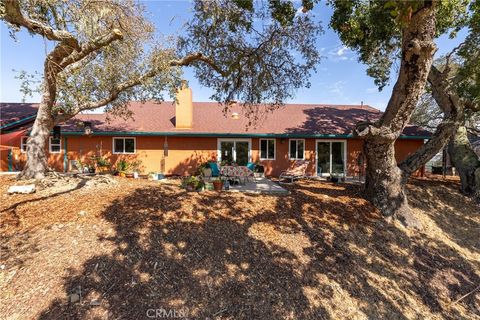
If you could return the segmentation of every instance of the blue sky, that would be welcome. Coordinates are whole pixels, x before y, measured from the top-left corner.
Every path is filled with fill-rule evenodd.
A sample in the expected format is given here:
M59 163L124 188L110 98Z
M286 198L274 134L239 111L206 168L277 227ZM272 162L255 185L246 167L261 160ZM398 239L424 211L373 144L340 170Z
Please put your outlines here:
M366 104L384 110L391 93L392 86L385 87L382 92L378 92L371 78L366 75L366 67L357 61L357 55L343 46L338 37L327 25L332 11L323 1L314 8L313 12L322 22L325 33L318 38L317 44L322 53L323 59L317 70L311 79L312 86L298 91L295 98L287 102L296 103L356 104L362 101ZM18 73L12 70L24 70L30 73L36 72L42 72L44 58L51 47L39 36L32 36L24 31L17 34L17 42L9 36L9 31L5 24L1 21L0 44L0 71L1 75L0 102L22 102L23 96L20 91L20 81L14 78ZM155 22L158 33L173 35L183 32L182 27L191 15L191 3L187 1L145 1L150 19ZM201 87L194 77L192 70L186 68L185 76L193 90L193 101L208 101L212 92L209 88ZM437 40L438 51L436 55L439 56L448 52L462 41L466 33L462 30L455 39L449 39L445 35ZM41 99L37 94L32 97L26 97L27 102L37 102Z

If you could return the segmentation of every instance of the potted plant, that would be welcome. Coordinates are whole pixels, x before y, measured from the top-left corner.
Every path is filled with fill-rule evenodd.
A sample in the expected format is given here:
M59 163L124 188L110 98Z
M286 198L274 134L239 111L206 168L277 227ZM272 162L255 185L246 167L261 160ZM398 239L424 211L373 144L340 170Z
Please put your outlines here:
M182 181L182 187L186 189L186 190L190 192L193 191L199 191L203 190L204 186L204 184L202 180L198 177L194 176L188 176L190 177L185 177Z
M129 163L129 169L132 171L126 176L129 177L134 178L138 178L139 176L140 169L141 165L141 161L139 160L135 160Z
M205 190L211 191L214 190L214 186L212 182L205 182Z
M109 170L110 165L109 161L105 158L99 156L95 158L96 162L96 165L100 172L105 172Z
M219 178L217 178L212 182L213 184L215 192L216 191L221 191L223 187L224 182Z
M128 162L126 160L122 159L118 161L116 165L116 169L121 177L126 177L127 171L128 171L130 166Z

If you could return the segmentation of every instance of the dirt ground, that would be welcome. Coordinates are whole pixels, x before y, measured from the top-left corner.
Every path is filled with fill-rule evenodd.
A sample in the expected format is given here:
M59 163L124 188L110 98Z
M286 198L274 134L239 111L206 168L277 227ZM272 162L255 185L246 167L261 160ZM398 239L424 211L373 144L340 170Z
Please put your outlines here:
M180 189L177 181L159 183L154 181L114 178L117 183L93 184L80 180L69 186L43 190L31 195L7 195L6 190L14 178L2 176L0 180L1 255L0 270L0 319L141 319L164 318L215 319L480 319L480 278L480 210L468 199L458 193L458 182L450 181L413 180L408 187L410 203L424 227L422 231L407 230L397 223L386 223L372 206L362 198L360 186L306 180L287 187L291 192L287 195L252 195L208 192L188 193Z

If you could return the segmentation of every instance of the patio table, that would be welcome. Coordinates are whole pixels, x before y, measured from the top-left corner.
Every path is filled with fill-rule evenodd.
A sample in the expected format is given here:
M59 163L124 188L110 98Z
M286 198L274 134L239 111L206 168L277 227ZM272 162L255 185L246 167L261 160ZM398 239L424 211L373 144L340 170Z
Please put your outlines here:
M253 171L248 168L245 166L222 166L220 170L220 174L225 177L233 180L237 180L238 182L242 183L242 179L244 184L249 177L253 177L254 176Z

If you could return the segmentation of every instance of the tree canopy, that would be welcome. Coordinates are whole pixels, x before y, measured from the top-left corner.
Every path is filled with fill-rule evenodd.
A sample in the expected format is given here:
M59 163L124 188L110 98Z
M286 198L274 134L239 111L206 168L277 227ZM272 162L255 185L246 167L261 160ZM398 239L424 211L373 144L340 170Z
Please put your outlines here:
M412 14L428 1L417 0L413 1L355 1L351 0L341 1L330 0L329 4L335 9L329 25L336 31L344 44L359 54L359 60L367 65L367 74L374 78L375 83L381 89L389 82L393 63L401 58L401 48L402 28L411 20ZM449 31L452 38L470 19L469 0L442 0L436 2L436 18L435 33L437 37Z

